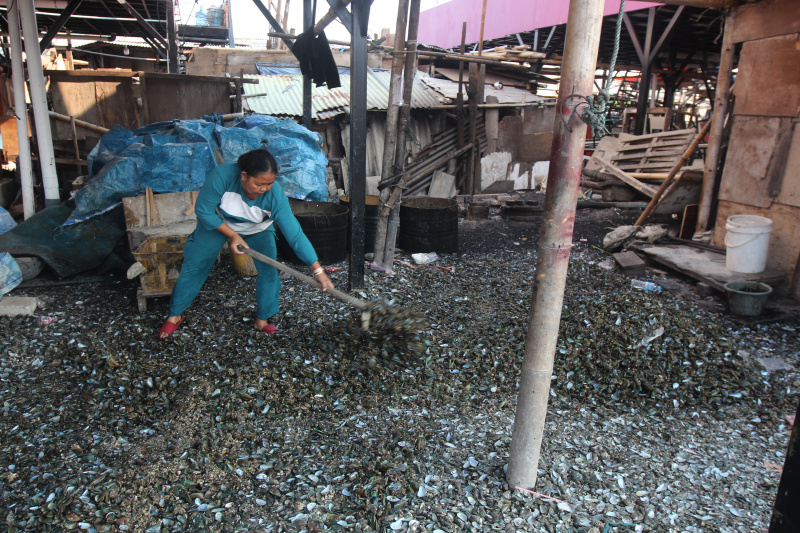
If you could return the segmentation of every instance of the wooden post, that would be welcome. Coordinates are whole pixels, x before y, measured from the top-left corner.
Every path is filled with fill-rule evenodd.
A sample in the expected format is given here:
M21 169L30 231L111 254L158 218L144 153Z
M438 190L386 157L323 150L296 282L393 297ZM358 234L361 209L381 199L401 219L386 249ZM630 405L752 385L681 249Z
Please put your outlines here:
M538 258L534 281L534 299L529 318L507 477L510 486L531 489L535 484L547 409L570 253L587 125L573 117L571 110L563 103L570 94L591 94L599 46L604 0L570 0L565 46L554 131Z
M499 135L499 108L485 108L485 126L487 138L487 155L497 151L497 143ZM487 104L495 104L499 102L498 98L494 96L488 96L486 100Z
M800 496L800 403L798 403L795 418L795 422L792 429L787 451L769 527L768 533L789 533L796 532L800 526L800 507L796 504Z
M383 158L381 172L381 181L387 180L393 175L395 150L397 131L397 122L401 100L401 77L403 66L403 56L395 53L392 60L392 67L390 79L389 98L385 131ZM374 261L378 264L384 264L384 255L388 225L388 214L382 214L391 193L390 187L386 187L380 194L380 206L376 229L376 234L374 248ZM401 52L405 47L405 37L407 22L409 0L399 0L395 35L394 52Z
M637 111L634 131L636 135L641 135L644 133L647 117L647 113L650 84L650 79L652 75L652 64L650 58L650 52L653 32L655 13L655 8L648 8L648 19L643 56L641 77L637 105Z
M464 66L464 62L459 59L459 82L456 102L457 110L457 136L458 148L463 147L465 143L464 120L463 76ZM460 50L460 54L463 55L465 51L466 28L467 28L466 22L462 22L462 34ZM462 192L466 192L469 180L466 171L459 180L460 188Z
M395 175L403 173L406 165L406 144L407 132L410 121L410 113L414 82L416 75L416 64L417 58L414 53L417 47L417 41L421 0L411 0L406 45L406 50L412 53L407 54L404 69L403 104L399 114L395 163ZM391 266L393 263L397 233L399 225L399 218L400 202L397 202L392 208L389 218L383 260L384 264Z
M472 63L469 66L468 100L469 106L468 123L469 131L468 142L470 146L474 146L476 137L476 129L478 97L478 70L476 64ZM480 188L480 178L475 179L476 170L475 159L475 154L471 153L467 161L467 194L471 195L476 193L476 186Z
M70 123L73 136L73 147L76 161L81 159L80 155L79 142L78 138L76 125L75 118L71 116L70 119ZM82 172L82 167L80 163L76 163L76 169L79 176ZM88 174L88 168L87 171Z
M731 84L731 71L733 66L734 54L733 32L735 21L735 15L731 14L726 18L724 30L716 92L716 102L712 119L707 152L704 164L704 171L696 231L705 231L711 226L710 215L714 199L714 191L716 186L721 147L730 98L729 91Z

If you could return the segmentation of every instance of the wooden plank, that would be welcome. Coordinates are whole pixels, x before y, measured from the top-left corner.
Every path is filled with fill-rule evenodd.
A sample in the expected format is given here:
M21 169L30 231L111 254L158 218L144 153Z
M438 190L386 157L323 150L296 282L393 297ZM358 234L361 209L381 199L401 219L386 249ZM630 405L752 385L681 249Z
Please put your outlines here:
M729 282L736 281L758 281L773 286L778 286L785 281L786 275L779 270L769 269L757 274L747 274L734 272L726 268L726 256L722 253L681 245L641 245L638 250L654 260L675 270L695 279L706 283L719 290L724 292L724 285Z
M638 191L641 192L651 198L655 195L656 190L644 184L618 168L609 161L593 154L592 160L599 165L608 169L611 173Z
M745 8L736 10L736 18L733 30L733 41L737 43L781 35L800 32L800 4L795 0L767 0L745 6Z
M645 272L646 263L634 252L630 251L626 251L613 254L613 257L620 268L626 275L639 275Z
M720 186L719 199L767 209L773 201L765 178L778 136L781 119L776 117L735 116L723 174Z
M795 124L791 144L779 195L775 202L796 207L800 207L800 124Z
M797 89L800 85L800 49L797 48L799 34L793 34L748 42L743 45L739 66L739 71L734 88L736 98L735 103L735 114L740 115L797 117L800 112L800 93Z
M644 154L629 153L624 155L617 155L611 158L612 161L637 160L642 160L643 158L650 159L654 157L668 157L681 156L686 149L678 151L657 151L653 152L649 151Z

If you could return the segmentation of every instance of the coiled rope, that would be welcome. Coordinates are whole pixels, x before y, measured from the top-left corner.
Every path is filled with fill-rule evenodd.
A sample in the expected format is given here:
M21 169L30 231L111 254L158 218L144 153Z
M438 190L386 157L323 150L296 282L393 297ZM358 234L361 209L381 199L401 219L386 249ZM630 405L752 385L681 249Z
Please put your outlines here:
M581 114L581 118L586 124L592 128L593 137L597 138L601 138L610 132L605 126L606 118L607 105L610 99L610 89L614 76L615 65L617 58L619 47L622 23L624 12L625 0L621 0L616 25L613 51L609 68L609 73L607 77L603 88L594 97L588 96L578 96L585 101L586 107Z

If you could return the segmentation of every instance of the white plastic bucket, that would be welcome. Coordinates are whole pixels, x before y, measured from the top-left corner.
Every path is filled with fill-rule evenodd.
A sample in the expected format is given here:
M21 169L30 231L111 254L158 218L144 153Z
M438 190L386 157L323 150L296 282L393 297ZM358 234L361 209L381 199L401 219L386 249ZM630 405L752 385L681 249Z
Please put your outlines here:
M725 238L726 250L726 267L732 271L742 273L759 273L765 270L770 237L774 222L770 218L752 215L735 215L728 217L726 224L727 232Z

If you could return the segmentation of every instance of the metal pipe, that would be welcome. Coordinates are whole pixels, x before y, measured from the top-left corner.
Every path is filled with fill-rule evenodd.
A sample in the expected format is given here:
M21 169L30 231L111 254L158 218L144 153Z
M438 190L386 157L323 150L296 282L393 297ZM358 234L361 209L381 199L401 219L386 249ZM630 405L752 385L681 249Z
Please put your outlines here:
M38 152L44 190L46 206L61 204L59 189L58 177L56 171L51 129L47 105L45 83L38 40L38 31L34 14L33 0L18 0L21 24L28 67L29 90L33 112L38 144Z
M28 119L24 83L24 73L22 57L18 3L12 1L8 11L8 20L12 69L12 80L14 95L14 107L16 122L19 156L19 170L21 181L24 217L26 220L35 213L35 202L34 198L32 166L30 148L30 141L28 135Z
M350 233L351 237L349 263L349 289L364 289L364 251L366 192L366 150L367 128L367 56L366 25L369 16L370 0L355 0L351 8L351 25L352 31L350 92L351 96L350 117L350 163L349 167L350 173L349 179L350 209L349 218L351 225Z
M570 94L591 94L603 14L604 0L570 0L562 78L559 90L559 107L556 115L538 256L534 280L534 300L530 313L507 474L507 480L511 487L534 488L537 478L537 471L547 408L574 225L586 132L586 125L573 116L572 109L564 104Z
M710 215L714 199L721 147L730 98L729 91L731 84L731 72L733 65L734 55L733 31L735 22L735 15L729 15L726 19L724 31L716 93L716 101L712 118L709 138L708 149L705 160L700 204L698 210L697 231L705 231L711 226Z

